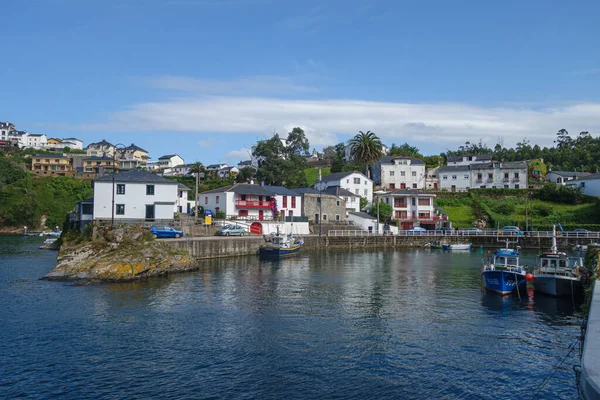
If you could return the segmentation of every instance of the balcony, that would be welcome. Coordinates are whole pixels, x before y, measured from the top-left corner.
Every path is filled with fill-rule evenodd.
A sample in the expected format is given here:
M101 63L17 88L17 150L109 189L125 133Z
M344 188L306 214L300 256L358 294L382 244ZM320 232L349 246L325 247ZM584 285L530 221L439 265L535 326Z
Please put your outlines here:
M494 179L493 181L493 178L487 178L487 182L489 183L493 183Z
M269 201L249 200L237 200L235 204L237 208L248 209L272 209L273 207L273 201Z
M476 181L476 183L482 183L483 181L483 179L481 178L477 178Z
M504 179L503 177L503 182L510 182L510 178L506 177Z
M513 182L520 182L520 178L518 177L514 177L513 180Z

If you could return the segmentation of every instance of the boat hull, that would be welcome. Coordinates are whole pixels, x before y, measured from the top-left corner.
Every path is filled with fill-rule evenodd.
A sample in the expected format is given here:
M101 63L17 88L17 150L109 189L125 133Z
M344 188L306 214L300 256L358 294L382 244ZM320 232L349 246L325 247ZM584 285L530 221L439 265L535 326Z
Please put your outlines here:
M293 246L284 248L273 247L267 246L262 246L259 250L259 255L267 257L284 257L294 255L298 253L300 249L300 245Z
M470 244L450 244L448 245L442 245L442 248L445 250L471 250L472 245Z
M534 284L534 291L547 295L558 297L565 297L570 296L573 294L581 294L583 291L583 283L578 279L565 276L547 275L535 275Z
M507 295L516 292L517 288L522 289L526 288L526 283L525 276L521 274L513 272L501 270L488 270L482 272L485 284L485 288L490 291L504 295Z

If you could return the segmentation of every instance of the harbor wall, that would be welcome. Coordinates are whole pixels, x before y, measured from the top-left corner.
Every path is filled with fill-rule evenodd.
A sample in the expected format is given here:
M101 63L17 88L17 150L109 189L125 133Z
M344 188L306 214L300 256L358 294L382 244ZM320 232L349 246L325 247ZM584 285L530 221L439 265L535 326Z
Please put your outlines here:
M581 362L581 373L579 383L580 391L584 399L591 400L600 400L600 341L596 339L600 336L600 285L594 284L593 295L591 302L586 331L583 354Z
M375 236L353 237L331 236L301 236L304 241L303 251L316 251L327 248L337 249L370 248L402 248L421 247L435 239L449 244L471 242L474 248L482 246L486 248L498 248L503 246L496 237L484 236L461 237L457 236L440 237L418 236ZM205 259L237 256L256 255L260 245L265 242L262 236L250 236L246 237L220 237L186 238L169 241L173 246L187 249L194 259ZM523 237L518 240L518 245L525 249L549 249L551 245L551 238ZM579 243L586 243L574 238L558 238L559 249L567 250ZM514 242L509 246L514 247Z

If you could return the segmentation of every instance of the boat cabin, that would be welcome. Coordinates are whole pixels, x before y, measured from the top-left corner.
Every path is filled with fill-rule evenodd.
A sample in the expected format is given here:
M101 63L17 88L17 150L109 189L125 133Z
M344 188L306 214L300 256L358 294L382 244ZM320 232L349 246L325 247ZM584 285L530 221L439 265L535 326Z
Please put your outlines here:
M519 253L513 250L509 249L504 249L496 252L494 256L493 265L496 268L514 268L519 267Z
M577 261L577 258L569 258L564 252L545 252L538 257L539 274L571 275L576 264L582 265L581 259Z

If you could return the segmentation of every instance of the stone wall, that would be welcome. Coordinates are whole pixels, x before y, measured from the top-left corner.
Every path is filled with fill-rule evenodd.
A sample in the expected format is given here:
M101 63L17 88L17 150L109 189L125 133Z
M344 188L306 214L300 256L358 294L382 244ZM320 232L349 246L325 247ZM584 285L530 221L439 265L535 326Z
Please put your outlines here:
M307 216L310 222L319 222L315 220L316 214L321 214L321 210L319 202L320 196L322 203L322 214L326 216L326 221L335 222L333 221L346 221L346 202L336 196L325 194L317 194L307 193L303 195L302 216ZM336 215L338 215L340 219L336 220Z

